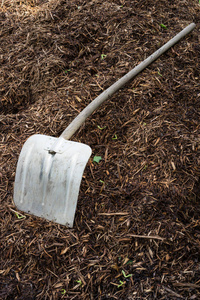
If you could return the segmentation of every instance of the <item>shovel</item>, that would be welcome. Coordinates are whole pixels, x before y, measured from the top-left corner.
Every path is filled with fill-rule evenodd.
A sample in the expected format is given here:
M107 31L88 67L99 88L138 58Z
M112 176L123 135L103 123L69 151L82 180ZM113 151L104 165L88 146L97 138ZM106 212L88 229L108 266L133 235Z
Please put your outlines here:
M79 190L84 169L92 152L91 148L86 144L70 141L68 140L94 111L105 101L135 76L153 62L162 54L195 28L195 24L193 22L168 42L146 59L107 89L89 104L72 122L63 132L59 138L37 134L30 137L25 143L21 151L17 165L14 188L14 203L19 210L26 212L69 227L73 227L74 218L75 214Z

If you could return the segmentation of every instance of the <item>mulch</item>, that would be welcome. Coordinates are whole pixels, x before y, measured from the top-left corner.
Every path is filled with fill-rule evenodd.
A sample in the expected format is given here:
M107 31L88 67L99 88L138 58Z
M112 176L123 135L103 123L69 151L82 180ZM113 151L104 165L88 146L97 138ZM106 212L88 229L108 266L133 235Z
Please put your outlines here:
M1 227L0 236L0 299L189 299L200 299L200 87L200 4L195 0L181 1L145 0L141 1L121 0L108 1L48 0L17 1L3 0L0 7L0 129L0 197L1 201L0 216ZM197 25L193 32L178 43L98 109L71 139L88 144L93 152L84 172L80 190L74 225L72 229L22 212L17 210L13 202L13 189L16 166L21 148L27 138L36 133L58 136L83 108L105 89L160 47L193 21ZM99 164L93 161L94 156L102 156Z

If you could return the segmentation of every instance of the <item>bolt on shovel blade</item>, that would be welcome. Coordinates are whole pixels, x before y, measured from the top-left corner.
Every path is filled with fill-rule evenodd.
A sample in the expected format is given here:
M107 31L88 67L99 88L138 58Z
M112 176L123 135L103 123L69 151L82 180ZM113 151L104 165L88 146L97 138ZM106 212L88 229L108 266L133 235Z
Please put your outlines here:
M18 162L16 172L14 188L14 203L19 210L26 212L69 227L73 227L73 224L81 181L84 169L92 152L89 146L81 143L69 141L64 139L55 154L50 154L48 149L56 142L57 138L44 135L32 135L25 143L21 151Z

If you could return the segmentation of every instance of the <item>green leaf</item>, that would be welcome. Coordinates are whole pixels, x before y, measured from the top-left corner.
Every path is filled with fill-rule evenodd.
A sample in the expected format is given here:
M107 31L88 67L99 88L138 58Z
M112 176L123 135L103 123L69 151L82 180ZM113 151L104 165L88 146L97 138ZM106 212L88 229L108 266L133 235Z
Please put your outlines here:
M101 58L103 61L104 57L105 59L107 55L103 54L101 54Z
M106 126L102 127L101 127L98 125L97 124L98 129L102 130L106 128Z
M15 214L19 220L20 219L26 218L24 215L20 214L19 215L16 211Z
M132 274L128 274L127 276L124 270L122 270L122 273L125 278L128 278L132 276Z
M61 293L62 295L66 294L66 290L65 289L61 289Z
M124 285L124 282L120 280L119 282L121 283L117 286L119 288Z
M82 286L82 281L80 280L76 280L77 283L81 285L79 286Z
M93 161L94 162L99 163L102 158L101 156L94 156Z
M165 24L160 24L161 27L165 29L167 29L167 26L163 25Z
M126 264L127 265L133 263L133 260L129 260Z
M117 135L115 134L113 138L112 139L112 140L116 140L117 139Z

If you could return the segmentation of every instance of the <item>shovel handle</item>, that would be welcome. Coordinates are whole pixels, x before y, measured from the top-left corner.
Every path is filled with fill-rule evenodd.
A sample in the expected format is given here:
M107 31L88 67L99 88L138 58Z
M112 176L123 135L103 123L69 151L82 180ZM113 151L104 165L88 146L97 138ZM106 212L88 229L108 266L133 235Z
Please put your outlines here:
M88 105L82 111L69 125L63 132L61 135L64 139L69 139L80 127L91 114L105 101L109 98L117 91L121 88L129 81L154 61L161 55L194 29L196 25L193 22L189 25L175 36L175 37L170 40L165 44L146 59L143 61L133 69L112 85L103 92Z

